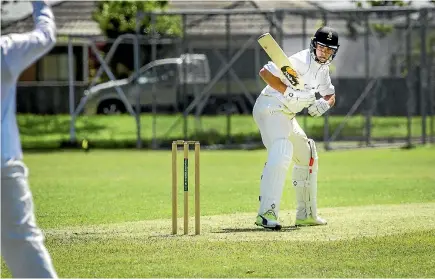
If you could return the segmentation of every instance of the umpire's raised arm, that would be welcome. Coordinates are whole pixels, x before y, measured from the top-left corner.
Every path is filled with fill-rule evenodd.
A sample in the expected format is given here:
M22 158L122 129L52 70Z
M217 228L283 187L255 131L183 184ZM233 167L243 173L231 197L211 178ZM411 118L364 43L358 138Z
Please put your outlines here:
M7 66L9 71L12 76L19 76L21 72L41 57L52 49L56 42L56 27L53 14L49 6L46 1L32 1L33 11L33 17L35 26L33 30L27 33L15 34L10 34L2 37L2 50L4 54L3 58L6 63L2 63L2 66Z
M44 244L44 236L37 224L34 209L33 198L28 181L28 169L23 160L22 151L16 115L17 80L20 74L33 63L51 50L56 42L56 29L53 14L46 2L40 1L32 1L35 26L32 32L17 34L2 35L0 40L1 52L1 150L1 255L14 278L58 278L50 256Z

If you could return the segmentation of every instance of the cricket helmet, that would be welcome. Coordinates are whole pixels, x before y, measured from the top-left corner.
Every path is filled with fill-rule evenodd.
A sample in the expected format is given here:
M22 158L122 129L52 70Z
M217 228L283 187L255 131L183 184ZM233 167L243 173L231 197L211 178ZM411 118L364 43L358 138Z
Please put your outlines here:
M311 40L310 49L311 54L316 61L317 62L321 64L328 64L332 62L338 51L339 47L338 39L339 39L337 32L332 28L327 26L325 26L318 29ZM320 62L318 58L317 59L316 50L317 44L328 47L328 48L333 49L333 53L330 56L327 61L323 62Z

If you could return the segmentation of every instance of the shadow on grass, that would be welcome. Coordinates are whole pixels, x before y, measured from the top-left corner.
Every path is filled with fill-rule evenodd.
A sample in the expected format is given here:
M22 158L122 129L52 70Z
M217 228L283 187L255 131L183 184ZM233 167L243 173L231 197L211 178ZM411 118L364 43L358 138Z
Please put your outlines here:
M218 231L212 231L212 233L234 233L253 232L262 232L260 231L269 232L289 231L299 230L301 228L299 228L295 226L283 226L280 231L276 230L273 230L261 228L260 227L254 228L224 228Z
M18 119L21 134L29 136L52 135L57 134L62 135L69 134L70 124L70 118L67 116L51 116L35 115L23 115ZM76 127L76 132L93 133L103 130L107 128L105 125L98 124L91 120L87 119L85 125L80 125L81 127Z

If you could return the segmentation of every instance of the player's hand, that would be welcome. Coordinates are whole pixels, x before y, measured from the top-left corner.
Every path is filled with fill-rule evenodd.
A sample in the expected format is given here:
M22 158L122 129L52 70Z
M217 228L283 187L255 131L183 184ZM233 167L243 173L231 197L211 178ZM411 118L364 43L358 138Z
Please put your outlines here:
M308 107L308 112L311 116L318 117L322 115L328 110L330 109L330 107L329 103L325 99L321 98L317 100L312 105Z
M307 107L311 105L316 101L315 94L310 92L304 91L298 91L294 90L290 87L289 86L285 92L284 91L284 96L290 104L296 104L300 105L304 107Z

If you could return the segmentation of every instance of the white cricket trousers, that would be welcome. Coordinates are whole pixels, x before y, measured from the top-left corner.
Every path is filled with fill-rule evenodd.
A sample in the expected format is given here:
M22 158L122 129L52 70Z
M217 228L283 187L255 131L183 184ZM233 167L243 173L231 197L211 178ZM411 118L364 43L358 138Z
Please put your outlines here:
M289 111L286 106L275 97L261 94L257 99L253 109L253 117L260 131L262 141L268 152L267 162L263 170L260 188L260 203L259 214L262 214L268 210L273 209L277 217L282 193L289 167L292 161L297 165L308 166L311 156L311 152L307 136L295 119L295 114Z
M28 180L28 168L20 161L9 161L1 170L1 254L11 272L13 277L20 278L57 278L50 256L44 245L44 237L41 231L36 224L32 194L29 187Z

